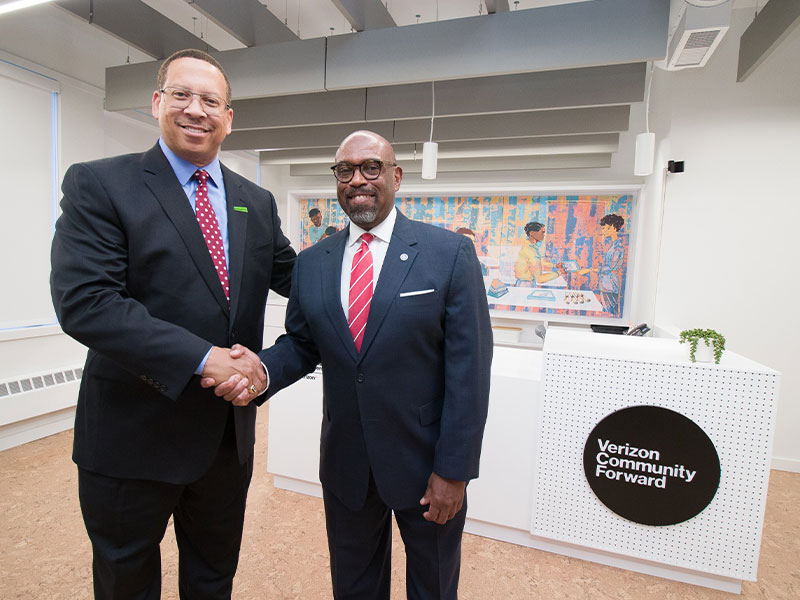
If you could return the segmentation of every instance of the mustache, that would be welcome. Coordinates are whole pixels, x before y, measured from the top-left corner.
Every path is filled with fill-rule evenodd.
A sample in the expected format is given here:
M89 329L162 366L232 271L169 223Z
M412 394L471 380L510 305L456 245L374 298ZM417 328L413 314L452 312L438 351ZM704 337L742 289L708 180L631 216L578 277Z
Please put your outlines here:
M356 196L365 195L376 197L377 193L376 191L368 188L351 188L346 191L345 196L348 200Z

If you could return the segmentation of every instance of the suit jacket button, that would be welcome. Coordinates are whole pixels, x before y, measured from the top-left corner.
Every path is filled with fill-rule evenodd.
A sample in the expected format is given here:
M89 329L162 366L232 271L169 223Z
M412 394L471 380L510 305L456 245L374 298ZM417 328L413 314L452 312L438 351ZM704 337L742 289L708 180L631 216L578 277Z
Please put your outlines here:
M362 383L365 381L365 377L364 374L360 373L359 372L356 379L358 383Z
M140 379L145 382L147 382L147 376L143 374L143 375L140 376Z

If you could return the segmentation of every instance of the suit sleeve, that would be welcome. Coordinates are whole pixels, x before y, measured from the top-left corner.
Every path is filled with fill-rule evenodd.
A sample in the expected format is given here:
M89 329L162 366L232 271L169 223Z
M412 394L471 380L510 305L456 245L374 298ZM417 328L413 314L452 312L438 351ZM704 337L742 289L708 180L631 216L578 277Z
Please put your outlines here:
M493 343L486 293L479 263L472 243L465 236L460 243L446 299L445 312L445 354L444 397L439 439L436 446L433 470L440 476L466 482L478 476L481 446L488 409L490 377Z
M51 253L51 293L56 313L63 331L83 344L112 360L138 377L157 383L157 389L174 400L185 387L211 344L183 328L151 316L143 305L128 296L126 289L128 262L126 231L116 212L111 198L89 165L79 164L71 167L65 175L62 187L62 213L57 222Z
M290 385L315 369L320 360L318 349L312 338L311 331L300 301L302 274L304 259L301 253L294 265L291 290L287 307L285 325L286 333L280 336L273 346L258 353L269 374L269 386L267 392L256 400L261 404L280 390Z

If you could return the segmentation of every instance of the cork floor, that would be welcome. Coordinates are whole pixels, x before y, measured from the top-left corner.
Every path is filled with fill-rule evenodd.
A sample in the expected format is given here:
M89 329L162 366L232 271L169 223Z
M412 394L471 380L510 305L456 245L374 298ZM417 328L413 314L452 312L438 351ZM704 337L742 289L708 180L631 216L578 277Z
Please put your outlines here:
M91 597L90 547L84 531L77 498L76 469L70 458L72 434L71 430L0 453L0 599L75 600ZM267 411L260 411L254 479L250 490L241 558L232 596L236 599L323 599L331 597L322 500L274 488L266 469ZM466 534L464 538L460 592L461 600L526 599L711 599L736 598L731 594L683 584ZM744 582L741 599L800 599L800 475L775 470L771 473L757 582ZM162 543L163 599L177 599L177 552L171 527ZM392 599L404 598L404 556L396 529L394 533Z

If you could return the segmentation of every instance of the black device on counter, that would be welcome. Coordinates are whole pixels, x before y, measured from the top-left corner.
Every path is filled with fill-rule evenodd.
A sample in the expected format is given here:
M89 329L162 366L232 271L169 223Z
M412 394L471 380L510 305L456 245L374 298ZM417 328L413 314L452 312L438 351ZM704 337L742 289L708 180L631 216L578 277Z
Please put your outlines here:
M617 334L625 334L628 329L626 326L622 326L601 324L590 324L591 330L598 333Z
M646 323L642 323L637 326L632 328L628 331L626 335L631 336L642 336L650 330L650 329Z

